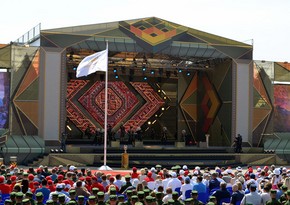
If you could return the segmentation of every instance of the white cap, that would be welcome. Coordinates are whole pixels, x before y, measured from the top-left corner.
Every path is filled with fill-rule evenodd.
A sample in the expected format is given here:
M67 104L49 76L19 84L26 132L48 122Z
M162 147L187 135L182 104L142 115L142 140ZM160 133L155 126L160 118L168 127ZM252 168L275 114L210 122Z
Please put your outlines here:
M175 178L176 176L177 178L177 176L176 172L171 172L171 176Z
M187 165L183 165L183 169L182 167L183 170L188 170L188 169Z
M276 168L274 171L275 176L276 175L280 175L280 170Z
M156 172L156 170L153 166L150 170L152 172Z
M185 170L184 172L184 170L180 170L179 173L180 175L184 175Z
M76 166L71 165L69 168L70 171L74 171L75 167Z

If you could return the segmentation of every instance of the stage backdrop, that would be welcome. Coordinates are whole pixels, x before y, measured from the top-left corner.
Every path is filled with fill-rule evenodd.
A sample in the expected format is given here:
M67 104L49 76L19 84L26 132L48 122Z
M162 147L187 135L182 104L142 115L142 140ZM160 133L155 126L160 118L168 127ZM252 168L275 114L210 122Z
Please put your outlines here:
M3 128L8 128L9 118L9 105L10 97L9 99L10 81L10 76L8 72L0 72L0 129Z

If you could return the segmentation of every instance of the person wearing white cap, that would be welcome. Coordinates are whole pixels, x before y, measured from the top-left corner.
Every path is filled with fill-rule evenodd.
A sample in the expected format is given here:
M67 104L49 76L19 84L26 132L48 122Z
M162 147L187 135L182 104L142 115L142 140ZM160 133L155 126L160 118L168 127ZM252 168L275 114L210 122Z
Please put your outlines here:
M188 168L187 165L183 165L182 169L185 171L189 169Z
M239 166L237 168L236 166L236 170L239 172L242 172L243 171L241 167Z
M171 173L172 178L173 179L169 180L168 185L167 187L171 187L172 189L172 191L176 191L177 188L181 188L182 183L181 182L177 177L177 174L174 172Z
M156 180L156 176L157 176L155 167L152 167L150 170L152 174L152 178L155 180Z
M276 168L273 172L274 176L273 174L271 181L273 190L274 189L278 189L278 183L280 183L282 179L281 173L279 168Z

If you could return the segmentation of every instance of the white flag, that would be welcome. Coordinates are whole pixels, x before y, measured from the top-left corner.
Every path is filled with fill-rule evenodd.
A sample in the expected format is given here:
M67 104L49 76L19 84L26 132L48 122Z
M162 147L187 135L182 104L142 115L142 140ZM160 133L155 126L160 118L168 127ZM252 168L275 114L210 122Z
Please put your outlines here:
M107 49L93 54L84 58L80 63L77 68L76 75L77 78L84 76L86 76L97 71L100 71L107 72L108 62L108 47Z

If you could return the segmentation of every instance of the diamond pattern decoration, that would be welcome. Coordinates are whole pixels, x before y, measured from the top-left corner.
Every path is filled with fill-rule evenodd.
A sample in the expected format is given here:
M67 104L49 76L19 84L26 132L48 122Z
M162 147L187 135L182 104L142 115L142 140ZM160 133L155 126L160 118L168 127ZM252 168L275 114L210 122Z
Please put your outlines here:
M161 98L153 89L148 83L144 82L131 82L131 84L136 90L143 98L146 102L124 125L126 128L130 128L131 125L133 128L140 127L164 105L164 101Z
M138 103L138 99L136 97L123 82L108 82L108 124L111 124L113 128L117 124L125 119L132 110L136 107ZM104 125L104 121L105 95L105 82L95 82L78 100L82 106L86 109L95 120L102 126Z
M135 95L124 82L108 82L108 124L111 124L113 128L119 123L123 121L126 128L133 126L134 128L141 126L163 106L164 102L148 83L144 82L132 82L131 85L134 90L138 93L138 99ZM104 115L105 91L104 93L105 86L104 82L96 82L85 91L83 91L88 84L89 81L81 80L72 80L68 83L67 92L67 116L80 130L84 131L88 125L91 127L91 131L95 131L96 125L89 119L94 118L102 127L104 123ZM79 93L83 93L81 97ZM139 98L143 99L138 100Z
M206 75L205 74L202 78L203 85L206 90L206 91L204 94L201 105L205 119L205 121L202 128L203 132L207 133L218 111L221 104L220 100L217 93Z
M131 32L141 39L154 46L166 41L170 40L173 37L187 30L182 27L182 26L170 24L169 22L162 21L158 19L153 17L154 18L143 19L130 25L130 32Z

